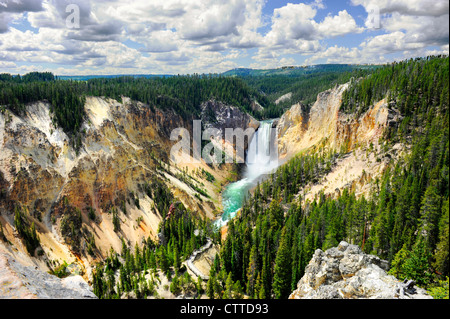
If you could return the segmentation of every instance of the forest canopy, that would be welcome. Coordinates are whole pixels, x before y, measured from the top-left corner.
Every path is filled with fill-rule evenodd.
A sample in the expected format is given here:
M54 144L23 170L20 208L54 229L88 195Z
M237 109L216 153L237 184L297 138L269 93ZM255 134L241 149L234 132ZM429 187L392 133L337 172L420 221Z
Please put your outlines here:
M387 171L375 182L375 190L368 196L357 197L351 189L345 189L336 198L326 197L323 193L307 205L301 205L300 189L329 172L342 153L320 152L302 154L293 159L257 187L247 200L238 216L228 224L227 238L222 244L219 259L211 271L212 285L224 286L226 281L239 282L249 298L287 298L296 287L316 249L325 250L336 246L343 240L360 246L367 253L376 255L390 263L390 273L400 279L413 279L420 287L433 287L449 277L449 107L449 57L430 57L425 59L415 59L389 65L370 76L354 80L345 96L341 111L351 113L357 116L373 103L388 97L392 100L392 106L400 111L402 118L398 124L388 128L380 142L385 150L400 142L410 146L409 154L396 162L390 159ZM222 294L218 290L210 297L221 298Z
M147 77L136 76L98 77L89 77L85 80L72 80L69 76L62 80L48 72L43 73L35 72L23 75L0 74L0 107L8 109L17 114L23 113L27 104L39 101L48 101L57 124L70 136L78 135L85 116L84 104L86 96L100 96L120 100L124 96L162 110L172 109L185 119L198 118L201 111L200 105L207 100L214 99L236 107L260 120L280 117L288 107L298 102L308 105L313 103L320 92L331 88L335 85L345 83L353 77L366 75L377 67L368 67L341 65L312 67L285 72L274 71L272 75L262 75L255 71L253 75L236 76L232 73L223 75L212 74L206 75L151 76ZM277 98L288 92L293 92L293 99L279 105L274 103ZM254 111L253 102L257 102L263 107L264 111Z

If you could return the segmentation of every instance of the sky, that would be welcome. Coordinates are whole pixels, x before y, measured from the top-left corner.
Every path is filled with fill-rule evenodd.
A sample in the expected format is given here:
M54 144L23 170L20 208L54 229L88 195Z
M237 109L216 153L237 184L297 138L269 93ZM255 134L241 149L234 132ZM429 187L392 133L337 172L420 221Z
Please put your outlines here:
M348 63L352 64L383 63L428 55L449 54L449 0L320 0L298 1L270 0L78 0L0 0L0 73L23 74L34 71L50 71L57 75L157 74L219 73L236 68L248 68L261 69L331 63Z

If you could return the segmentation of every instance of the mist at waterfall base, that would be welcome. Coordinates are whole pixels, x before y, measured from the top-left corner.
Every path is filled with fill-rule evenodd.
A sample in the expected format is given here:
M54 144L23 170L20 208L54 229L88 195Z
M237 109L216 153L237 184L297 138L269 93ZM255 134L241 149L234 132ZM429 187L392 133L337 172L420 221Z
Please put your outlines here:
M276 145L274 139L275 128L272 128L273 120L268 121L263 121L251 141L247 153L246 166L242 179L234 183L228 185L225 189L222 195L222 200L224 212L220 219L214 223L219 229L227 224L229 220L235 217L241 208L248 193L262 178L263 176L273 172L278 166L278 156L276 147L270 147Z

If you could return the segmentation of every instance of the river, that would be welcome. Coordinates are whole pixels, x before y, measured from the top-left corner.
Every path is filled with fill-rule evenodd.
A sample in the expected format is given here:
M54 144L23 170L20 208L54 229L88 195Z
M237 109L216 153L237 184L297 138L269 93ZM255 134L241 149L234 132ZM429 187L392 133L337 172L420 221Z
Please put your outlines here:
M228 221L235 217L241 208L248 193L264 176L274 171L278 166L278 160L277 145L275 137L276 132L276 128L272 128L274 120L262 121L260 126L250 142L247 152L246 165L242 179L234 183L229 184L222 193L222 201L224 212L220 219L214 222L219 229L228 223Z

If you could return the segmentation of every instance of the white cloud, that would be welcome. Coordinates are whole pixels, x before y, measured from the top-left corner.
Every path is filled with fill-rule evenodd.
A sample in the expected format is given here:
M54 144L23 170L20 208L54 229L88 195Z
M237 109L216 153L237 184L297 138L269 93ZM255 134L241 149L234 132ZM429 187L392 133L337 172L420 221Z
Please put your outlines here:
M20 66L23 62L50 65L53 70L64 73L168 73L217 72L239 66L244 57L251 52L251 67L267 68L295 64L297 57L309 57L308 62L326 61L332 63L379 62L394 54L406 56L448 51L448 0L351 0L352 5L363 5L367 10L375 4L380 8L382 29L375 33L370 29L358 25L349 7L319 19L318 13L326 13L327 8L325 0L311 0L295 4L289 3L274 10L272 15L268 17L263 10L269 0L136 0L132 1L118 0L0 0L0 69L19 71L28 70L28 67ZM69 29L66 24L66 6L72 2L80 6L80 29ZM327 43L330 38L335 42L343 36L362 33L360 45L348 48L344 44L328 47ZM19 31L25 18L36 31Z
M448 43L449 37L449 15L447 14L439 17L413 16L401 15L395 12L393 15L385 19L383 25L388 32L396 32L400 31L405 33L407 42L411 42L426 45L442 45Z
M8 31L8 27L11 22L20 17L22 17L23 13L28 12L38 12L43 10L42 5L42 0L23 0L19 1L15 0L2 0L0 3L0 34Z
M327 63L346 63L350 64L359 63L365 63L370 61L361 62L362 58L362 52L356 48L351 49L343 47L339 47L336 45L331 47L330 47L325 50L315 54L310 58L305 61L305 64L315 64L317 60L325 59Z
M363 28L357 26L356 22L352 16L345 10L339 12L337 16L327 16L322 23L317 24L318 34L323 38L331 38L348 34L353 33L359 33L363 32Z
M239 35L238 30L238 26L243 24L245 20L245 1L239 0L234 0L230 1L198 1L197 6L176 23L177 30L181 33L182 37L186 39L200 42L226 36L235 35Z
M364 29L358 26L353 17L345 10L340 11L337 15L329 15L322 21L317 22L315 19L317 15L317 9L325 8L321 0L310 4L293 4L289 3L285 6L274 10L271 29L264 39L264 47L260 48L257 55L255 55L253 59L258 62L252 65L266 68L277 67L296 63L292 58L283 60L280 56L290 54L307 55L317 53L326 49L320 42L320 40L333 38L353 33L361 33Z
M132 40L145 45L145 47L140 51L147 52L166 52L177 51L182 44L176 32L169 30L160 30L162 31L149 32L146 37L145 34L135 37L131 37Z
M290 3L285 6L275 10L272 22L272 30L267 34L266 38L268 42L275 45L279 44L283 44L289 41L296 40L305 40L309 41L335 37L353 33L359 33L364 30L357 26L356 22L352 16L345 10L339 12L337 16L327 16L321 23L314 20L317 14L316 5L307 5L302 3L298 4L292 4Z
M380 20L381 26L386 33L375 37L366 39L361 45L362 49L375 55L395 53L400 53L404 58L427 55L427 47L432 46L443 46L449 43L449 4L448 0L394 0L390 1L384 0L352 0L353 4L358 4L362 5L366 8L377 7L381 15Z
M9 61L0 61L0 68L5 69L12 69L17 67L18 66L14 63Z
M381 14L399 13L403 15L422 16L433 16L437 17L443 15L448 14L449 10L449 0L351 0L353 5L361 5L367 8L372 8L376 7L379 8Z

